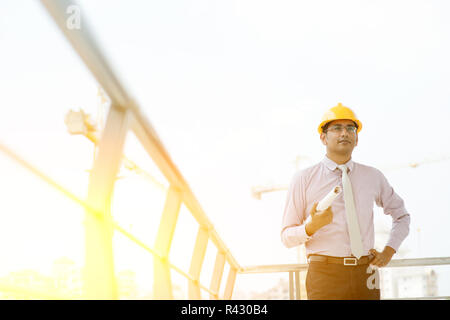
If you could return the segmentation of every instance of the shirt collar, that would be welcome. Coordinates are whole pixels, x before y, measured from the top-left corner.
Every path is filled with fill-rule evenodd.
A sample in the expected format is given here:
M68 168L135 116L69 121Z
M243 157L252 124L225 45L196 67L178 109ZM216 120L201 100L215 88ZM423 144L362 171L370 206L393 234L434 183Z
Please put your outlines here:
M334 161L330 159L325 155L323 160L322 161L327 168L332 171L336 170L338 166L338 164L334 162ZM351 158L347 163L345 163L350 172L351 171L353 170L354 163Z

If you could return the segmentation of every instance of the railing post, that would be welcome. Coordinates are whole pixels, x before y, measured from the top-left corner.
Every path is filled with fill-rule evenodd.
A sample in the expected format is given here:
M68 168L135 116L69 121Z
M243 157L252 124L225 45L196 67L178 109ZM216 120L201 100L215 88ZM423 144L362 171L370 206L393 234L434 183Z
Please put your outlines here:
M225 261L225 254L222 252L218 251L216 255L215 263L212 277L210 286L210 290L214 292L217 292L217 295L210 295L210 299L219 299L219 291L224 269Z
M99 143L97 156L94 161L89 183L87 201L88 206L98 213L86 212L85 221L85 280L84 284L85 298L90 299L114 299L118 298L114 269L112 238L114 233L110 208L115 179L121 163L123 147L128 127L129 113L111 106L103 133Z
M193 280L189 280L188 291L189 299L197 300L201 299L201 295L199 281L201 269L205 255L208 242L208 230L201 226L200 225L197 235L196 241L192 258L189 272Z
M289 298L290 300L294 300L294 286L293 275L293 271L289 271Z
M301 292L300 284L300 280L299 271L295 271L295 287L296 295L295 295L297 300L300 300L301 298L300 292Z
M224 299L229 300L231 299L236 277L237 270L234 267L233 269L230 265L230 268L224 294Z
M307 271L300 271L300 281L299 285L300 291L300 295L299 299L303 300L307 300L306 283L306 275Z
M168 190L165 204L160 223L155 243L155 251L160 255L161 259L158 257L154 257L154 280L153 287L155 299L173 299L171 276L171 272L168 259L170 248L172 241L178 217L181 204L181 196L178 190L171 185Z

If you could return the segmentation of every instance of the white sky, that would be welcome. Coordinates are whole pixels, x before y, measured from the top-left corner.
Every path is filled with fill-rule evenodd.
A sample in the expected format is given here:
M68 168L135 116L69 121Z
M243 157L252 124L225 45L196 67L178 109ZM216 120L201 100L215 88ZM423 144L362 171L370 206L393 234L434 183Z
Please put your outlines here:
M321 159L325 152L316 130L324 111L340 102L354 109L364 125L353 160L382 168L449 154L449 132L445 125L450 116L450 40L449 3L445 1L264 1L92 1L81 1L81 27L91 27L120 77L143 109L221 236L241 265L290 263L296 260L295 252L282 247L279 236L285 192L267 194L259 201L251 198L250 189L255 185L288 183L295 170L294 159L299 155L309 158L302 165L310 165ZM67 133L63 118L68 110L81 108L95 117L97 110L97 84L38 2L29 0L0 1L0 91L1 95L0 140L81 197L87 191L87 172L92 162L92 147L87 140ZM1 233L3 271L37 265L46 267L52 259L69 252L74 261L83 256L82 211L0 155ZM450 256L450 246L447 237L450 171L448 160L418 167L393 170L384 172L394 188L403 198L412 218L410 237L405 241L406 257ZM117 217L151 240L144 227L156 228L163 199L147 195L141 182L128 177L117 188ZM126 148L138 163L151 168L142 151L136 149L130 136ZM448 268L439 273L440 294L450 295L450 272ZM135 208L133 218L122 206L132 200ZM118 259L120 268L134 268L133 262ZM143 216L151 207L155 215ZM380 221L389 222L379 213ZM420 226L420 246L417 230ZM141 256L135 262L143 264Z

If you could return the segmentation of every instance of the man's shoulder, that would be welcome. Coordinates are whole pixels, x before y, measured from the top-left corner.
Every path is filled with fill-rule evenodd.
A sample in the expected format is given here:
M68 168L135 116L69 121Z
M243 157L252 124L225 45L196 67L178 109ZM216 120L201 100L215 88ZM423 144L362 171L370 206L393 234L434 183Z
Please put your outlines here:
M299 180L310 177L318 170L320 169L320 167L324 164L321 162L319 162L315 164L299 170L294 174L294 180Z
M382 177L383 173L378 168L368 165L353 161L354 164L357 169L358 167L358 171L360 171L365 174L371 174L379 176L381 175Z

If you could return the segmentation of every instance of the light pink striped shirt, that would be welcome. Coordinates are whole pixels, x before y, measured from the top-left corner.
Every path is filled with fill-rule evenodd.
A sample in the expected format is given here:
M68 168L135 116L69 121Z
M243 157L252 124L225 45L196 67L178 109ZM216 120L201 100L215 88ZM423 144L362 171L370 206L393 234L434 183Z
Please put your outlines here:
M281 239L284 245L289 248L305 243L306 255L318 254L341 257L351 256L350 241L347 226L343 192L338 196L332 204L331 208L333 212L333 221L320 229L310 237L305 233L305 222L314 203L319 201L331 191L333 187L338 185L342 186L342 173L337 167L336 163L325 156L320 163L300 171L294 175L288 193L282 223ZM410 216L406 210L403 201L394 191L383 174L378 169L357 163L350 160L345 164L349 169L348 175L351 181L355 204L363 243L364 255L369 254L369 250L374 248L374 236L373 209L374 203L383 208L385 214L391 215L393 221L392 228L387 245L398 251L399 246L409 233Z

